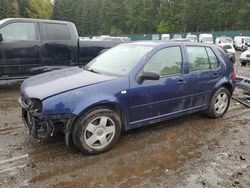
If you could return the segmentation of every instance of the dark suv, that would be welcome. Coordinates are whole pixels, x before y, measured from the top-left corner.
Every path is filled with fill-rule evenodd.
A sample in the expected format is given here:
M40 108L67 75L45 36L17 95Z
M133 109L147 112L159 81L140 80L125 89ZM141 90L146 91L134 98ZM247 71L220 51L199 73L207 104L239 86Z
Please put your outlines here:
M235 87L235 71L232 63L223 49L214 45L207 45L198 43L162 42L135 42L117 46L98 56L83 68L76 67L42 74L27 79L21 86L21 96L19 100L23 108L23 119L30 133L36 138L44 139L50 137L57 130L64 131L67 145L70 135L78 149L89 154L96 154L107 150L117 142L122 130L127 130L148 124L204 110L211 118L219 118L225 114L229 106L231 97Z

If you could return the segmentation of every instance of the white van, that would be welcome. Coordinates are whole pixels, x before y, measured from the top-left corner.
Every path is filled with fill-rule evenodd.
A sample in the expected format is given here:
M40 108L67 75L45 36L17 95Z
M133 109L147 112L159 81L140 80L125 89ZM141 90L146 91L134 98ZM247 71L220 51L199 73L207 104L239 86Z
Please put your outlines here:
M200 34L199 37L199 42L203 43L212 44L214 43L213 35L211 34Z
M190 33L189 32L186 36L187 39L190 39L191 42L198 42L198 37L197 36Z
M170 39L170 34L162 34L161 39L163 41L169 41Z
M232 38L231 37L221 36L222 37L217 37L215 41L215 44L218 45L222 46L227 45L233 45L233 43L234 43Z
M234 45L236 50L240 50L242 51L244 50L244 46L247 42L247 44L250 43L250 37L248 36L235 36L234 41Z

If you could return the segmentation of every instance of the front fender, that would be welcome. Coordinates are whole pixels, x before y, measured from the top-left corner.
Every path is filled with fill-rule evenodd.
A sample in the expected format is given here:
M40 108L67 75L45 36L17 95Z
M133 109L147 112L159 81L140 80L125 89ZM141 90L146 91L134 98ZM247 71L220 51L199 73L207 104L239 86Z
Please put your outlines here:
M126 114L129 108L129 99L128 92L121 92L121 91L125 90L127 91L129 86L127 79L122 79L119 81L113 81L80 88L53 96L46 99L42 102L43 109L42 113L43 115L62 114L71 114L77 116L84 112L88 109L97 105L110 104L115 105L121 111Z

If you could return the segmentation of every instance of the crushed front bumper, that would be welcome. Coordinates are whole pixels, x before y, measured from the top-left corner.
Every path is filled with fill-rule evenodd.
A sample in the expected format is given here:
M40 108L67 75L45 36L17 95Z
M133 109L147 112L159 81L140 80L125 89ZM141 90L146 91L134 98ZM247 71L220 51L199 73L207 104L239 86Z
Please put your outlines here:
M55 132L64 132L65 134L65 140L67 147L69 142L69 138L71 131L72 126L76 118L76 116L69 114L48 115L43 115L40 113L35 112L37 111L30 110L28 106L23 103L22 100L19 100L20 105L21 103L22 109L22 118L25 125L27 129L29 135L32 135L34 138L39 139L48 139L48 138L53 136Z

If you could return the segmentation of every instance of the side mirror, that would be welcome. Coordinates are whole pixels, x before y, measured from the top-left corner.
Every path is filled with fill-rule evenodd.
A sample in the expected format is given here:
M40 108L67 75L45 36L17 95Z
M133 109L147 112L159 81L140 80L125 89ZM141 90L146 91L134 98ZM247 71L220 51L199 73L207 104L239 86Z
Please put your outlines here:
M160 79L160 75L158 73L152 72L143 72L137 77L137 81L141 83L142 82L145 80L159 80Z
M2 34L0 32L0 42L4 41L3 40Z

